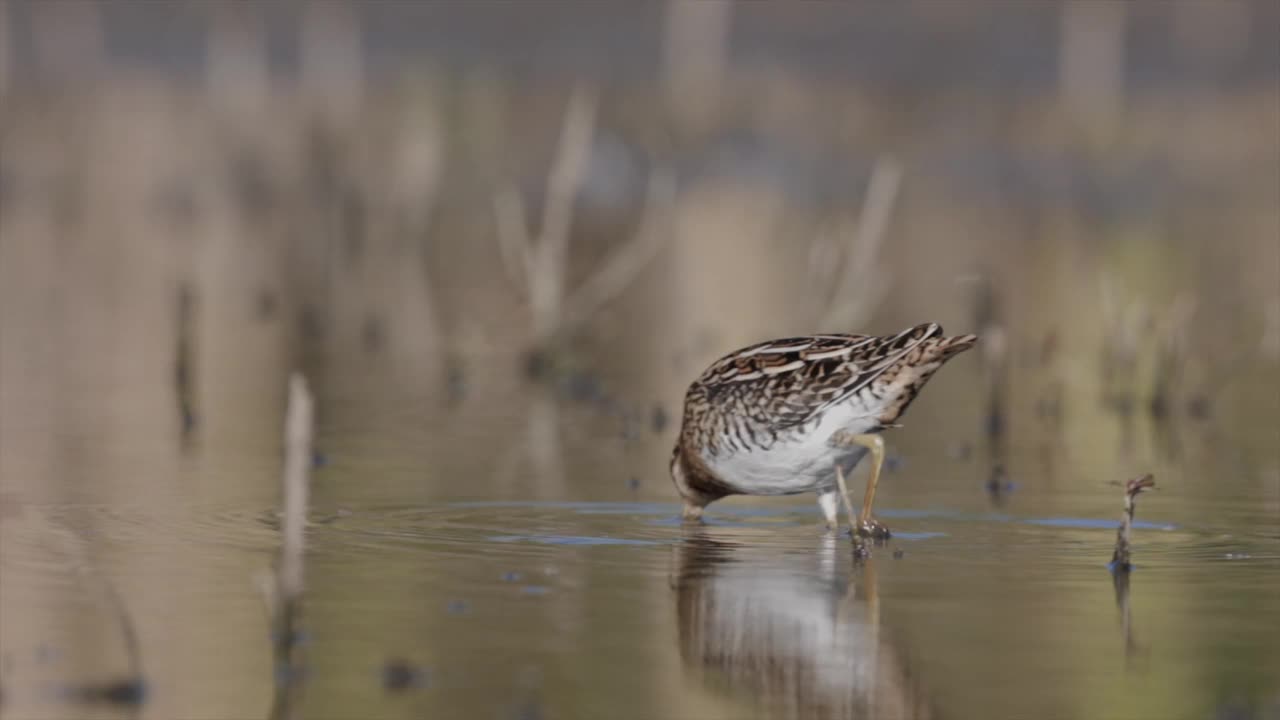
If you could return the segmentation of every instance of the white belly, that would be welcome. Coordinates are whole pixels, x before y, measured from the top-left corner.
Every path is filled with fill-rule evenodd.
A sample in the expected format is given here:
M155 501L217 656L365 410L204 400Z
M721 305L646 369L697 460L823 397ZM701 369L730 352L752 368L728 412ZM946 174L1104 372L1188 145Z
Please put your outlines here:
M830 410L813 431L780 439L768 449L738 450L704 458L712 470L742 493L765 495L783 495L822 491L836 487L835 466L838 461L848 475L867 450L859 446L850 447L833 445L829 440L836 432L863 433L877 426L874 417L853 413L853 407Z

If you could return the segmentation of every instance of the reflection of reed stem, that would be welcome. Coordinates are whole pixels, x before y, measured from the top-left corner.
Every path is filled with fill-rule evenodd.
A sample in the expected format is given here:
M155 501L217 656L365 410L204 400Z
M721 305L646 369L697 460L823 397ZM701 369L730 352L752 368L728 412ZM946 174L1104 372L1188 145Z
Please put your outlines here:
M1133 638L1129 594L1130 575L1126 572L1118 572L1113 574L1113 582L1117 607L1120 613L1124 646L1124 654L1127 660L1131 657L1135 644Z
M77 694L88 701L103 701L114 704L137 705L145 701L145 686L141 648L135 624L124 600L109 577L97 571L90 559L86 549L90 541L70 527L58 526L63 530L70 552L76 559L77 572L84 577L91 577L100 582L108 601L111 613L119 628L124 642L129 668L129 676L120 681L85 686L77 689Z
M196 422L194 347L195 325L195 296L190 284L184 282L179 289L178 297L174 379L180 422L181 436L184 450L190 441Z
M1163 320L1157 340L1155 369L1148 409L1155 419L1164 419L1171 412L1173 395L1182 382L1189 337L1190 322L1196 303L1194 297L1184 294L1177 297Z
M102 581L124 640L130 671L130 675L140 688L143 677L143 669L141 657L141 648L134 622L122 597L113 584L107 577L101 576Z

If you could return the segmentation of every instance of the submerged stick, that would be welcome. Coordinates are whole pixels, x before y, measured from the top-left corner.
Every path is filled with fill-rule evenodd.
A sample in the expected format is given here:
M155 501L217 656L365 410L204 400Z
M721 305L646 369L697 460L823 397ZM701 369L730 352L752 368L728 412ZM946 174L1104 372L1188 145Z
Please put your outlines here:
M1135 500L1136 496L1144 491L1155 487L1155 482L1152 474L1148 473L1141 476L1131 479L1125 483L1124 509L1121 524L1118 528L1116 542L1111 563L1113 571L1126 573L1131 569L1130 558L1130 542L1131 528L1136 505Z
M143 667L141 645L134 621L127 605L111 579L94 565L87 548L91 546L90 540L73 528L59 524L58 529L64 540L69 554L74 558L77 574L82 578L96 580L103 592L114 620L119 628L124 642L129 671L127 676L110 681L82 685L71 688L71 694L80 701L94 703L99 702L118 705L141 705L146 700L146 685Z

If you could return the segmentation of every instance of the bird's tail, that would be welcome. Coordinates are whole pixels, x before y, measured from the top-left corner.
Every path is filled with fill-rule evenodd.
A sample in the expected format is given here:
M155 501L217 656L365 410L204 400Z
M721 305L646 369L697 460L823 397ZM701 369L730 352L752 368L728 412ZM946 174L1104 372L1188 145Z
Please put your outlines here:
M957 336L941 338L936 345L940 358L944 360L971 348L977 343L978 336L971 334L966 334Z

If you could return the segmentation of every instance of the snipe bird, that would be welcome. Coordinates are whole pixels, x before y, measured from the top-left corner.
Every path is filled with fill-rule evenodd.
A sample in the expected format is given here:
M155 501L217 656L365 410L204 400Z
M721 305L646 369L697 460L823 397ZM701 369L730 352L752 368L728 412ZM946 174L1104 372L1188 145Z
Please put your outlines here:
M778 339L745 347L714 362L690 385L685 398L682 425L670 464L673 481L684 500L684 519L698 520L707 504L730 495L786 495L815 492L829 529L838 528L838 505L842 499L854 532L866 537L887 538L890 530L870 515L884 457L884 445L879 433L895 425L925 384L948 359L976 344L976 335L946 337L938 324L921 324L889 337L835 334ZM873 462L860 513L855 520L844 477L870 451Z

